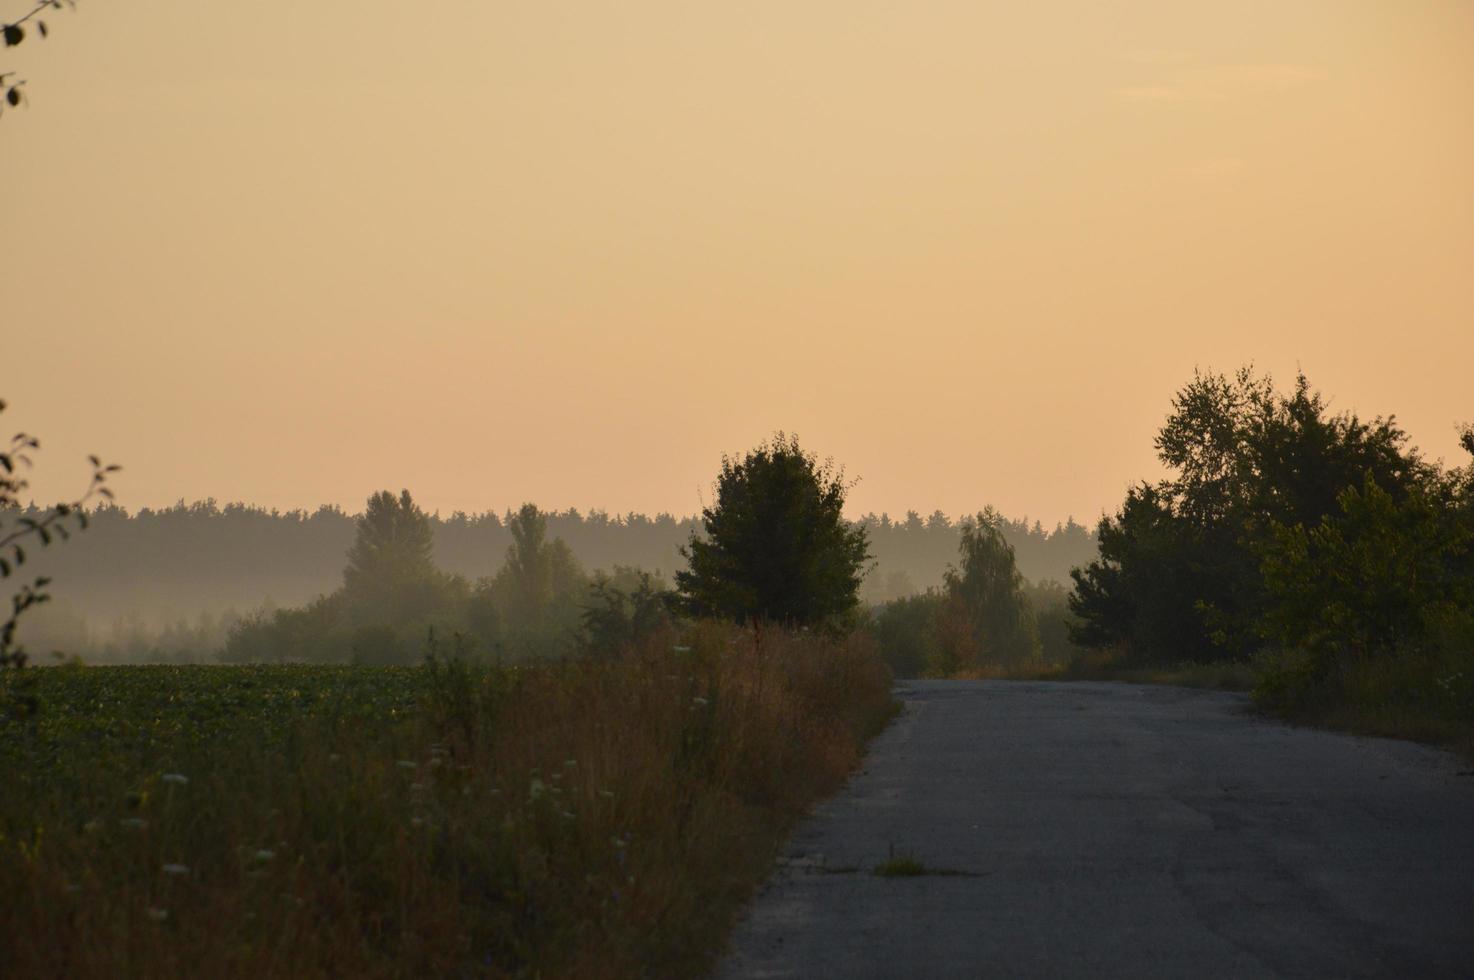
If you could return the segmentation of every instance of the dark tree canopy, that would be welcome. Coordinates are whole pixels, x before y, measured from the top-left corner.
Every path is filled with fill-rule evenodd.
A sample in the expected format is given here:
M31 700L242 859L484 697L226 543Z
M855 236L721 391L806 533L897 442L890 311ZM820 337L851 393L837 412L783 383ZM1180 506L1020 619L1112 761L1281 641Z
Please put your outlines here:
M1271 600L1260 571L1265 549L1278 527L1311 527L1339 511L1342 491L1369 483L1381 489L1395 503L1405 500L1431 473L1392 418L1361 419L1353 413L1334 414L1302 374L1288 394L1277 391L1270 378L1243 369L1232 376L1199 374L1174 397L1172 410L1156 440L1159 458L1173 471L1169 479L1131 489L1119 514L1103 519L1098 527L1099 559L1074 572L1075 641L1086 646L1127 648L1141 660L1245 659L1263 646L1262 622Z
M849 611L858 604L858 591L869 557L866 528L845 522L842 512L846 490L842 471L802 450L796 437L778 433L770 443L760 445L740 460L724 457L713 504L701 512L705 536L694 534L682 552L690 567L676 575L677 586L691 612L744 622L763 621L800 626L822 623Z

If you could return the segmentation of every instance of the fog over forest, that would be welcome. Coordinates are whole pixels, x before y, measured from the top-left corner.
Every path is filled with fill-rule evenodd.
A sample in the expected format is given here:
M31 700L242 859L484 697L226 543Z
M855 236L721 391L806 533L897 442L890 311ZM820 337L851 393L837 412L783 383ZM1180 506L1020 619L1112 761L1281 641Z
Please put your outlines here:
M95 657L102 645L138 645L164 629L176 634L166 646L200 646L217 642L229 620L255 609L298 605L341 586L346 552L354 539L356 515L328 505L313 511L276 512L236 502L220 506L213 500L131 512L118 506L99 509L87 534L35 557L35 569L54 578L55 603L26 621L26 640L37 651L56 648ZM571 510L546 513L548 537L563 539L585 570L633 566L670 580L684 564L678 550L700 525L697 518ZM938 512L924 517L912 511L899 519L869 513L858 520L867 528L875 567L864 581L863 598L873 604L940 586L947 565L956 562L961 520ZM443 571L473 580L495 573L512 541L507 515L458 513L431 517L435 562ZM1048 530L1039 521L1004 520L1004 534L1016 552L1019 570L1031 581L1068 582L1069 570L1095 556L1095 534L1072 520Z

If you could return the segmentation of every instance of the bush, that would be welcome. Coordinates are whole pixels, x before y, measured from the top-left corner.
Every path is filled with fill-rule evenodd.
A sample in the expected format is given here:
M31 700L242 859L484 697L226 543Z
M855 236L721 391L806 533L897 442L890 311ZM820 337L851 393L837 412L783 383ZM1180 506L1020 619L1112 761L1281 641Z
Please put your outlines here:
M1045 664L1058 666L1070 663L1078 654L1080 649L1071 639L1071 629L1078 621L1069 608L1069 591L1062 585L1050 579L1026 587L1024 592L1034 612L1040 646L1040 657Z
M922 677L940 658L937 628L943 602L942 596L933 589L924 594L897 599L881 605L874 613L872 627L885 661L895 676L909 678Z

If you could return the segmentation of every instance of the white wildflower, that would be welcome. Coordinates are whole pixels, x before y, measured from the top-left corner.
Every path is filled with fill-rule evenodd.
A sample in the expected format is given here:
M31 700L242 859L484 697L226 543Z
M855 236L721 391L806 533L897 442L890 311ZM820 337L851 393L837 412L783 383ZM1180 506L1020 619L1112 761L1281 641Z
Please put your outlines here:
M259 849L253 855L254 859L260 861L269 861L275 858L275 851L267 849Z
M162 782L171 784L184 785L188 784L188 778L184 775L180 773L166 773L161 776Z
M162 922L167 920L169 914L167 910L154 907L147 908L147 914L150 919L157 922Z
M173 863L167 863L162 866L162 871L166 874L177 877L181 877L189 875L189 867L183 864Z
M410 770L416 769L418 764L414 761L410 760L398 760L396 764L399 768Z

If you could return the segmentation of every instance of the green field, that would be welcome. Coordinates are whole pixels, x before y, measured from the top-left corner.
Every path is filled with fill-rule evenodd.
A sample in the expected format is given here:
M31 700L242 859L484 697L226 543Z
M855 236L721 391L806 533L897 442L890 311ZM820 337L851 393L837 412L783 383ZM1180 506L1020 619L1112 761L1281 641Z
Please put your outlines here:
M708 964L742 899L764 875L788 826L814 799L838 785L890 712L889 675L869 643L771 635L760 652L740 633L700 626L676 643L670 635L625 660L497 669L442 662L420 667L235 666L34 668L0 675L7 714L0 737L6 783L0 803L0 975L111 976L691 975Z

